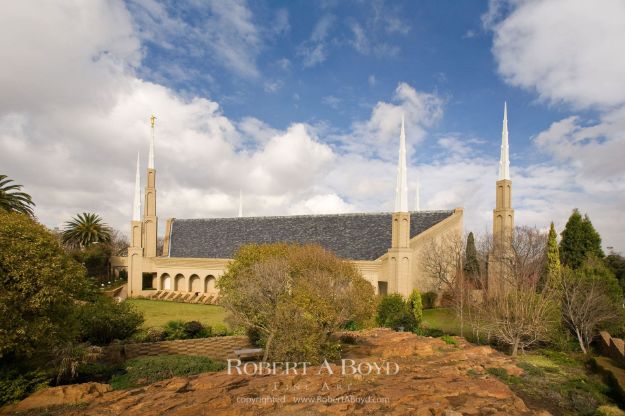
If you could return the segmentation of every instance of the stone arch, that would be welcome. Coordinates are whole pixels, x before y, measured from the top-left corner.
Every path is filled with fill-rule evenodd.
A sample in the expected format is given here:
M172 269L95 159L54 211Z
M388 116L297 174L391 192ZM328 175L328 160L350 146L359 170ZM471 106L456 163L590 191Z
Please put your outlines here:
M160 278L161 280L161 289L164 290L172 290L172 280L169 274L165 273L163 273Z
M207 275L205 278L204 283L204 292L207 293L211 293L216 291L216 280L215 276L211 275Z
M196 274L194 274L189 277L188 290L190 292L200 292L202 291L200 277Z
M185 278L184 275L180 274L178 274L175 276L174 283L174 289L172 290L179 291L184 291L185 286L184 282Z

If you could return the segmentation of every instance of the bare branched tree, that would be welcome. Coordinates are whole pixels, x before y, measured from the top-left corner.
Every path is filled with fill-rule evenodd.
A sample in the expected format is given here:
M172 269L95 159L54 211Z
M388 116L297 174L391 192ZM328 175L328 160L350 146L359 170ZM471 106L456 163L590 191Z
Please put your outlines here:
M464 270L465 248L463 236L455 235L446 235L439 239L431 241L422 252L420 261L425 272L430 278L434 280L438 290L442 291L450 297L455 310L460 322L460 335L464 336L464 331L465 315L468 303L472 300L470 294L474 286L466 278Z
M623 313L622 307L611 297L605 280L592 275L588 275L583 272L564 268L562 275L562 315L566 324L576 336L580 347L584 353L588 352L589 346L598 329L603 325L621 320Z
M470 314L472 325L484 331L501 343L510 346L511 354L514 355L538 343L549 339L560 319L558 296L560 292L555 288L547 286L542 288L538 285L540 274L544 266L546 242L546 236L535 228L517 227L514 232L510 248L504 252L494 253L490 248L491 237L484 237L482 247L490 250L487 254L482 252L482 257L497 255L496 259L490 258L489 264L498 266L493 270L489 270L492 275L490 281L497 283L491 285L482 302L472 304Z
M237 292L232 291L229 296L221 296L220 304L232 313L230 319L233 324L255 329L264 333L267 339L264 354L263 361L266 361L276 334L280 327L280 321L279 316L281 312L280 307L281 299L291 291L292 281L286 259L272 258L265 261L254 264L248 269L243 270L237 281Z

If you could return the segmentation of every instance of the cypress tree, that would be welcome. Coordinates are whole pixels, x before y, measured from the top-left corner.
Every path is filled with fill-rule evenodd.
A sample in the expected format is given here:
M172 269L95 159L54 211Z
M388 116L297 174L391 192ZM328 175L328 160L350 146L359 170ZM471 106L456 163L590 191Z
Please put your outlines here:
M470 232L467 238L465 254L464 273L472 279L470 280L478 286L476 287L480 287L479 282L480 269L478 260L477 253L474 236L472 232Z
M604 254L601 248L601 238L586 214L583 218L576 208L567 222L565 229L561 232L562 239L560 243L560 254L562 263L567 266L573 269L577 269L590 257L596 257L603 258Z
M557 241L557 236L553 222L551 222L547 245L546 262L545 279L548 284L557 287L561 279L561 267L559 251Z

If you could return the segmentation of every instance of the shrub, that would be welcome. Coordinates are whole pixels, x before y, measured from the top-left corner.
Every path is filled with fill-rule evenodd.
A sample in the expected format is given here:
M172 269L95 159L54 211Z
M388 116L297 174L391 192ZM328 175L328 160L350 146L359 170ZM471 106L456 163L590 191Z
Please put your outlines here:
M183 339L187 339L187 334L185 330L185 322L181 320L173 320L166 323L165 328L165 339L170 340Z
M622 410L615 406L607 405L602 405L597 408L596 411L595 415L598 416L625 416L625 411Z
M183 329L185 333L185 338L196 338L203 331L204 327L200 322L196 321L189 321L184 324Z
M443 335L439 338L447 344L450 345L458 346L458 341L451 336L446 334L447 335Z
M421 294L423 308L426 309L430 309L435 308L438 295L436 292L435 292L429 291L431 292L426 292Z
M112 376L110 383L114 389L125 389L153 383L165 379L177 376L187 376L206 372L219 371L225 367L223 363L214 361L209 358L201 356L171 355L160 355L162 356L142 357L129 360L125 363L124 373Z
M403 297L399 294L391 294L381 298L378 306L377 315L377 323L381 326L391 328L396 330L401 329L409 331L414 330L418 326L408 303L404 301Z
M156 342L164 340L166 336L166 331L162 328L156 327L152 327L147 330L145 340L148 342Z
M81 337L83 341L87 341L96 345L105 345L116 339L121 340L126 339L136 332L143 322L143 315L130 304L125 302L118 303L113 299L103 296L98 296L95 302L84 305L79 312L79 319L81 326Z
M227 336L232 334L232 330L231 332L225 325L221 324L217 324L212 327L212 336Z
M419 326L422 320L423 315L422 306L421 293L415 288L410 295L408 301L409 307L412 314L415 320L415 327Z
M17 369L8 370L6 368L0 371L0 406L20 400L29 394L41 388L48 386L52 379L52 376L43 370L21 371Z

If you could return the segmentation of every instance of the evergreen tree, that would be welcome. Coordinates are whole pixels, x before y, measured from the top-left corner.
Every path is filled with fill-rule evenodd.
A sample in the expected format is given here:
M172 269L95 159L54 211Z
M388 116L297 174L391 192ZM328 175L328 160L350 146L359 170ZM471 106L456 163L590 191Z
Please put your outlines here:
M565 228L561 234L562 238L560 245L560 254L562 263L573 269L579 268L588 258L593 257L603 258L604 254L601 248L601 237L594 228L588 216L581 217L579 210L575 209L567 222Z
M548 284L555 286L559 285L561 278L561 267L559 251L557 241L557 236L553 222L552 221L548 237L546 258L545 279Z
M605 256L601 246L602 241L600 236L592 224L589 217L586 213L583 220L582 225L583 229L586 240L586 256L587 258L592 256L600 258L604 258Z
M467 238L465 254L464 271L465 273L478 288L480 287L479 280L480 272L480 268L478 260L477 253L474 236L472 232L470 232Z

